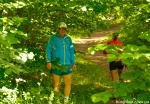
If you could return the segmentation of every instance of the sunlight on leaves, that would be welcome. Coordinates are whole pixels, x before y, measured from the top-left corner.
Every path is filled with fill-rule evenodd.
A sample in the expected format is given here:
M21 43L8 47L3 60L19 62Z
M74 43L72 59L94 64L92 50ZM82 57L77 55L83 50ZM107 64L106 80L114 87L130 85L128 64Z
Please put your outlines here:
M28 59L33 59L34 57L34 56L33 52L31 52L27 54Z
M16 56L17 62L20 63L24 64L28 59L32 60L33 59L35 55L34 56L33 52L27 53L21 53L20 51L19 56Z
M27 54L25 53L20 53L21 60L24 62L28 61L27 60Z
M113 54L109 54L107 55L108 59L108 62L113 62L111 61L117 60L117 56Z
M133 54L133 59L139 59L141 56L142 55L138 53L134 53L136 54Z
M81 8L83 12L84 11L87 11L86 6L85 6Z
M148 2L150 2L150 0L145 0Z
M95 51L92 51L91 54L94 55L95 53Z
M92 101L95 103L102 101L105 103L107 103L108 102L110 97L112 97L111 93L108 91L104 92L98 93L97 94L93 94L91 97Z
M15 78L16 82L25 82L27 81L21 78L16 78L16 80Z
M4 23L6 23L8 18L6 17L2 18L0 18L3 22Z
M142 32L138 37L142 39L146 39L149 43L150 41L150 30L149 30L145 32Z
M146 58L150 60L150 54L148 53L146 54L144 54Z

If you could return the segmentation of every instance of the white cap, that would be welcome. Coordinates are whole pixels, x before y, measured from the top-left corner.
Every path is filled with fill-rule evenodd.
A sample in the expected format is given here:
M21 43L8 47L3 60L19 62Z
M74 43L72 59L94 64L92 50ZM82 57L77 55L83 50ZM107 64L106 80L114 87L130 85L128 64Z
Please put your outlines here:
M58 26L60 28L67 28L67 27L66 23L62 22L60 22Z

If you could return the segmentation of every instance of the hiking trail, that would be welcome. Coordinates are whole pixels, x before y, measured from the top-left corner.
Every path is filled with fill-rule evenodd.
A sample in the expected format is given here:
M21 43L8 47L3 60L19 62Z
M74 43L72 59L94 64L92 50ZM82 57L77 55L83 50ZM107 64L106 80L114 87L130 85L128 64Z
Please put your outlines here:
M89 47L94 45L98 43L102 43L106 42L107 38L107 36L111 33L116 31L120 29L120 27L118 26L114 26L116 27L110 28L110 29L99 32L95 32L90 35L90 37L87 37L79 39L75 39L73 43L74 43L76 51L84 52L85 54L85 59L89 59L93 62L100 66L103 69L107 71L109 71L109 69L106 55L103 54L102 51L97 52L93 55L89 53L88 54L88 49Z
M106 70L106 75L107 75L109 80L111 80L111 78L109 68L109 62L108 64L106 55L104 55L102 51L99 51L97 52L93 55L89 53L88 52L88 48L98 43L103 43L107 41L107 36L113 32L114 32L120 29L120 27L118 26L114 26L116 27L110 28L110 29L99 32L95 32L90 35L90 37L80 38L82 39L75 39L73 42L75 46L75 50L81 52L85 53L84 58L90 60L104 70L104 73ZM111 100L108 101L107 104L116 104L116 100L111 99Z

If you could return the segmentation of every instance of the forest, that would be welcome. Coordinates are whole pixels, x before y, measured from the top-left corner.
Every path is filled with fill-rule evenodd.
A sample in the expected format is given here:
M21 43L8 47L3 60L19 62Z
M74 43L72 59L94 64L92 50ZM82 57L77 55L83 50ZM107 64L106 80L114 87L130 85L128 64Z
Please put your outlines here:
M103 43L98 43L88 48L88 52L92 54L98 52L106 50L115 54L108 55L108 62L119 59L126 65L129 71L122 74L121 78L124 80L131 80L128 82L113 82L108 79L106 75L107 73L100 67L91 62L91 60L84 59L85 53L78 51L75 47L75 54L77 70L72 73L72 89L69 104L112 104L111 102L113 98L117 98L114 103L122 104L125 102L128 104L146 104L150 103L150 0L0 0L0 27L1 25L0 34L0 104L62 104L63 96L62 89L64 85L63 81L61 81L60 92L56 93L53 88L52 85L51 73L47 70L46 65L45 51L46 45L49 39L57 30L58 23L64 21L68 27L67 33L73 40L78 38L89 37L92 33L110 29L117 25L121 28L117 31L124 45L123 49L119 47L110 47ZM123 50L122 55L115 52L118 49ZM103 86L112 86L113 90L111 90Z

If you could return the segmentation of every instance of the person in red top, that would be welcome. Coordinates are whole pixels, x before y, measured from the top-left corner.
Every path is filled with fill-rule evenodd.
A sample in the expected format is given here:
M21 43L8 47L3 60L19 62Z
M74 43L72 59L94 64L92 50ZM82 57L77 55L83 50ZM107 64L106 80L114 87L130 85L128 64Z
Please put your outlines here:
M120 76L121 76L124 65L122 64L121 60L115 60L111 62L109 62L109 66L112 78L112 81L115 81L113 82L117 81L117 72L119 76L119 80L121 80ZM108 44L115 45L119 45L124 46L124 44L118 40L118 33L113 33L113 37L112 40L111 40L106 44L110 45ZM109 53L104 50L103 53L103 54L108 55L106 54L111 54L113 53ZM121 53L120 49L119 51L118 49L118 53Z

